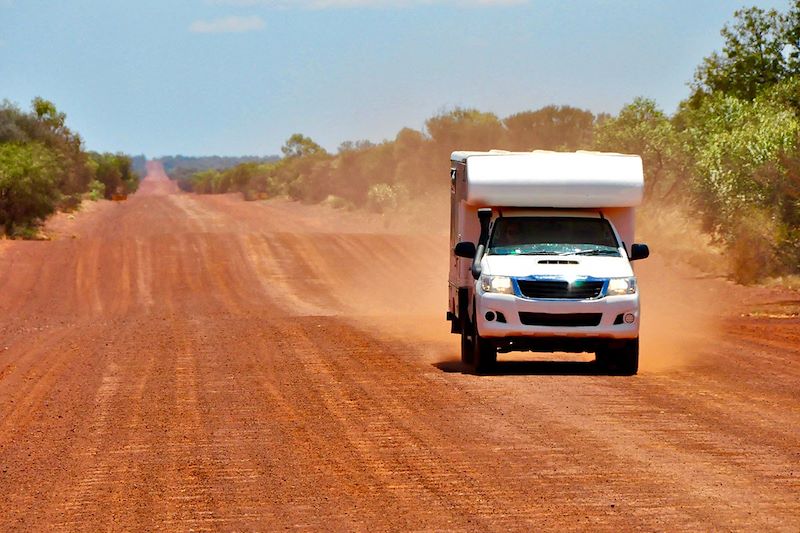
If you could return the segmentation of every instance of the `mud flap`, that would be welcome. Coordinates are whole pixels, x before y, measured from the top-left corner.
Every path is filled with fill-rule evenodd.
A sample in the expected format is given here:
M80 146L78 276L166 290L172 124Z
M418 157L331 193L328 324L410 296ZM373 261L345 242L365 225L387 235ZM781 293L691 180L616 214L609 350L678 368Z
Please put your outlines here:
M457 321L454 321L458 328L457 332L469 332L470 323L469 319L470 315L469 306L470 299L469 298L469 292L467 288L458 288L458 312Z

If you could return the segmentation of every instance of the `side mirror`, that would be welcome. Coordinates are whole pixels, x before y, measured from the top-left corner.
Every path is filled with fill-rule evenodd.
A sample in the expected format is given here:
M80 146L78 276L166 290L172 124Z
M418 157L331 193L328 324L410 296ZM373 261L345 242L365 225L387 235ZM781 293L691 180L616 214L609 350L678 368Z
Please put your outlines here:
M476 248L474 243L470 242L460 242L456 244L454 250L454 254L459 257L463 258L474 259L476 252Z
M645 244L632 244L631 248L630 261L638 260L647 258L650 254L649 247Z

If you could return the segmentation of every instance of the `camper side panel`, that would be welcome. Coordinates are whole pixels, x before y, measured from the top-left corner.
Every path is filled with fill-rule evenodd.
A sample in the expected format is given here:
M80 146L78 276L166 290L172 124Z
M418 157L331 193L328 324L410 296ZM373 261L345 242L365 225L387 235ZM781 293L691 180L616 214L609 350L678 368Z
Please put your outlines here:
M453 251L456 244L463 241L472 242L476 244L480 234L480 227L477 217L477 207L466 204L467 190L467 167L464 162L451 161L451 203L450 236L449 292L449 310L458 317L458 289L470 287L475 283L470 270L472 259L456 257Z

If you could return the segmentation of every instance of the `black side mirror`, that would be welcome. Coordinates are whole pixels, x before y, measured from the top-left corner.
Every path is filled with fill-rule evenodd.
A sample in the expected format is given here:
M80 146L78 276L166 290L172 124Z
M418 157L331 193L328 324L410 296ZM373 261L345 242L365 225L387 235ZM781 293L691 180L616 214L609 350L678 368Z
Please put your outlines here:
M459 257L463 258L474 259L476 252L476 248L474 243L470 242L460 242L456 244L454 250L454 254Z
M650 254L649 247L645 244L632 244L631 249L630 259L631 261L643 259L647 258Z

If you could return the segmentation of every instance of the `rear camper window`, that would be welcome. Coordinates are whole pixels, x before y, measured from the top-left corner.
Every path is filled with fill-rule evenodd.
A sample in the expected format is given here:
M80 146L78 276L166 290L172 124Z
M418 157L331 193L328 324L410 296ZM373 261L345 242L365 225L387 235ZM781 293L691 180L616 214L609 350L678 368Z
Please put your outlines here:
M618 249L619 245L609 221L602 218L558 217L501 217L495 221L489 243L488 253L498 255L572 255L570 254L620 256Z

